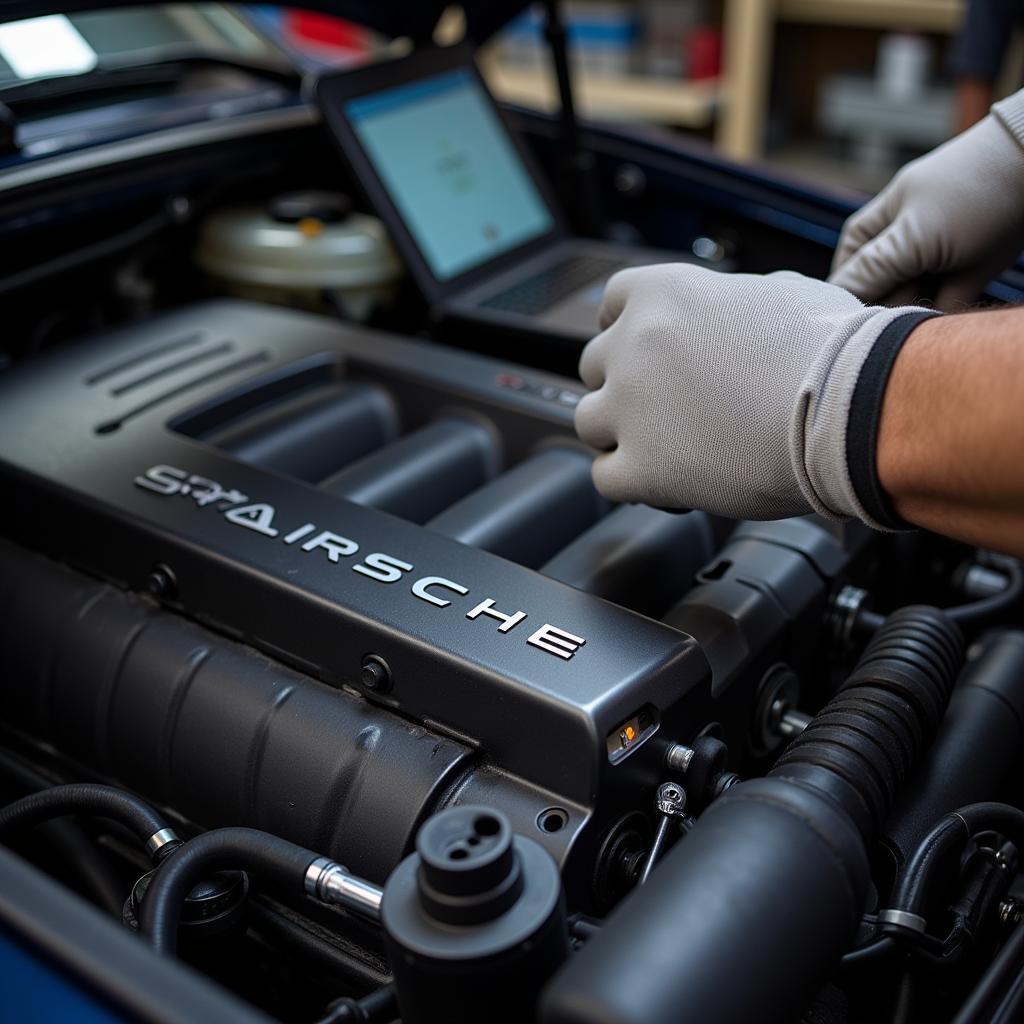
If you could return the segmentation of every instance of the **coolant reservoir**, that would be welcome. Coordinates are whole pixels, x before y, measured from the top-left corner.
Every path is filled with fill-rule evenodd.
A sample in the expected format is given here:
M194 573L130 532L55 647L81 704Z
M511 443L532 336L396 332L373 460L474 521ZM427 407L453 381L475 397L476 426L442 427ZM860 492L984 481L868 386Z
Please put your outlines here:
M376 309L392 300L403 268L379 219L352 211L349 199L338 192L304 191L280 195L263 206L255 203L226 208L208 217L202 226L196 257L200 267L212 277L221 289L238 297L313 310L335 310L351 320L366 321Z

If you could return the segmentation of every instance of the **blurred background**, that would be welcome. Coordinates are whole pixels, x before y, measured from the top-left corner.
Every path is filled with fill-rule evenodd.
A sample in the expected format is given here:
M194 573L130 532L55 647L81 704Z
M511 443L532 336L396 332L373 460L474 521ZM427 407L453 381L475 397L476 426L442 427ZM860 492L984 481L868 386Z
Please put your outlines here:
M723 155L828 186L875 192L907 159L927 151L983 115L991 101L1024 84L1024 46L1019 28L1024 0L564 0L578 105L584 117L628 123L651 132L685 133L705 140ZM542 11L530 9L483 49L480 62L493 90L504 100L544 110L554 109L558 99L545 45ZM254 15L305 56L333 64L363 60L382 44L370 32L325 16L259 6ZM449 42L462 35L461 11L452 6L439 31Z

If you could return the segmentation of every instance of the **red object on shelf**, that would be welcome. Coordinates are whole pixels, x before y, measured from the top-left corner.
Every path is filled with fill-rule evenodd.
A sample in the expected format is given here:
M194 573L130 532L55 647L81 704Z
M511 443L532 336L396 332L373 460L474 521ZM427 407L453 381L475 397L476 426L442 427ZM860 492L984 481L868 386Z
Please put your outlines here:
M718 28L711 26L700 26L687 32L684 42L684 46L688 76L692 80L701 80L718 78L722 70L722 35Z
M292 42L300 46L304 43L313 44L320 48L330 48L348 51L365 49L367 41L366 31L359 25L336 17L305 11L290 11L284 13L283 24L285 31Z

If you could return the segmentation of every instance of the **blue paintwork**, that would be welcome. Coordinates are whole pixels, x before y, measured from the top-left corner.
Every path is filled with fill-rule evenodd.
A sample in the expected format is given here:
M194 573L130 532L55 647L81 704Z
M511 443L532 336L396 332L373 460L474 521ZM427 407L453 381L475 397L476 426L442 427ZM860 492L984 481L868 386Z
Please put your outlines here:
M86 987L75 983L71 975L47 962L22 941L0 929L0 1021L12 1024L124 1024L130 1019L107 1005Z

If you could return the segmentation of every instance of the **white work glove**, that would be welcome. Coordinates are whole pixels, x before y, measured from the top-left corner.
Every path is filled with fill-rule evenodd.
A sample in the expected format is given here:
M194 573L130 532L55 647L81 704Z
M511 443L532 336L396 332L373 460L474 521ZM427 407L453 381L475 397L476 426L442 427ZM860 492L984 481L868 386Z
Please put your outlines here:
M941 309L953 309L976 300L988 282L1013 263L1024 246L1024 90L997 104L985 119L930 153L904 167L884 189L845 223L835 255L830 280L867 301L881 301L889 297L914 293L900 286L912 285L925 274L940 277L936 303Z
M617 502L641 502L664 508L696 508L738 519L772 519L817 512L831 518L856 516L877 527L853 489L846 456L848 414L860 371L876 340L891 323L896 331L931 311L867 307L843 289L787 271L768 275L724 274L687 264L667 264L620 271L609 281L600 313L602 332L585 347L579 375L591 390L578 405L574 424L582 441L603 452L594 461L593 476L598 491Z

